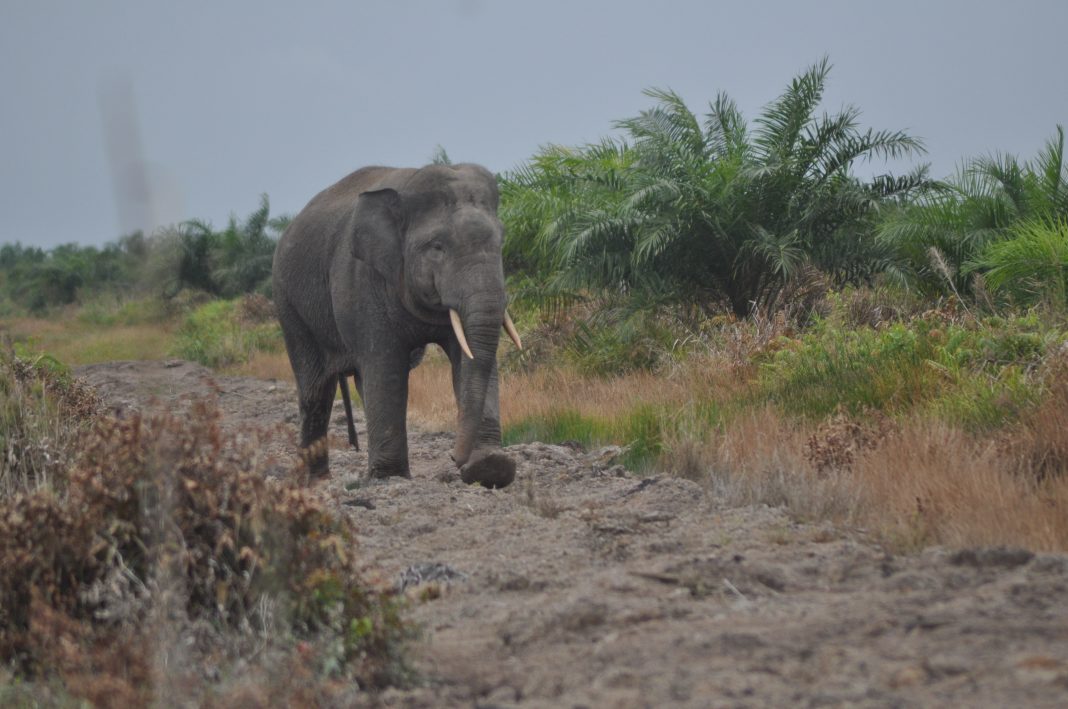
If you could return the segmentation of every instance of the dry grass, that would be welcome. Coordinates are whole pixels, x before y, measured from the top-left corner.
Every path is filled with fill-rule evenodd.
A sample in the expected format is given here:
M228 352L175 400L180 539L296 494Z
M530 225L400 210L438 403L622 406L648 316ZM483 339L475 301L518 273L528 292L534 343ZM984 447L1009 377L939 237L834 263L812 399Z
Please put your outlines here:
M1068 550L1068 385L1065 381L1063 357L1054 356L1043 376L1049 387L1041 405L1016 424L993 436L972 435L942 420L909 421L895 435L884 436L870 452L859 457L851 469L865 498L858 517L901 545L916 546L933 543L955 546L1009 544L1040 550Z
M72 366L118 360L149 360L166 358L172 342L173 326L161 323L103 326L83 322L71 317L52 319L30 318L11 319L0 323L0 331L13 341L29 343L32 349L47 352L66 364Z
M914 422L857 462L852 469L863 498L857 520L870 525L896 544L912 547L933 543L951 546L1014 545L1043 550L1068 550L1068 478L1062 476L1041 480L1018 473L1019 459L991 440L978 440L942 422Z
M788 421L771 407L733 420L724 432L685 447L676 468L709 471L706 479L716 495L732 504L766 504L784 507L806 520L828 520L868 529L896 550L910 551L932 544L959 547L1009 544L1037 550L1068 550L1068 475L1035 476L1020 448L1034 440L1035 433L1026 427L1014 433L1012 440L978 438L942 421L915 421L891 432L883 423L858 436L867 443L858 449L855 438L837 436L826 428ZM813 455L812 440L820 437L829 445L839 445L847 454L838 465L826 466L826 458ZM832 421L834 431L848 430L836 416Z
M694 400L728 400L743 388L745 377L735 368L717 360L695 357L666 374L637 371L611 378L585 377L572 368L544 366L530 371L503 371L500 376L501 419L504 426L562 410L570 410L587 417L610 417L624 415L640 404L672 409L685 407ZM435 349L428 352L424 363L412 372L409 395L409 411L421 424L448 431L455 425L456 409L448 360Z
M408 410L410 418L429 430L438 431L452 431L455 427L457 411L452 385L450 365L446 356L436 347L428 347L423 362L410 373Z
M248 361L234 366L225 370L229 374L253 377L261 379L272 379L293 382L294 378L288 357L284 350L279 352L270 352L258 351L254 352Z
M667 437L658 467L691 479L706 481L716 496L730 503L784 506L803 520L830 520L869 529L896 549L913 549L929 544L956 546L1008 544L1037 549L1068 550L1068 387L1062 397L1051 396L1035 415L993 443L944 422L926 421L897 426L880 416L862 424L838 413L819 425L800 421L769 405L732 416L720 427L704 421L678 421ZM668 376L637 372L613 378L584 378L570 369L542 367L533 371L501 374L502 424L570 409L588 417L621 416L645 403L683 411L696 399L728 401L740 395L746 386L744 372L715 360L691 361ZM443 357L431 357L413 373L409 408L421 424L451 431L456 415L448 364Z
M808 426L786 419L774 407L768 406L734 418L723 430L710 437L696 452L691 451L686 454L702 456L714 495L732 504L763 504L785 507L799 517L809 520L848 518L857 506L858 491L850 477L841 471L821 472L806 456L806 444L812 433Z

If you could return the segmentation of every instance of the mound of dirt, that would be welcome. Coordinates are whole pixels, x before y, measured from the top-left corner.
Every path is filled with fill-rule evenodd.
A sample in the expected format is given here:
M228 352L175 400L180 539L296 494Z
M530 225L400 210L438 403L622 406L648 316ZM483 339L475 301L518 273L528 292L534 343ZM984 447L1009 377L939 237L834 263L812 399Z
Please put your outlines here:
M462 484L448 455L452 435L409 429L411 480L368 481L365 454L348 449L340 401L331 424L331 476L319 489L358 522L360 553L369 573L411 596L411 614L425 629L415 657L423 682L414 688L389 690L374 701L395 706L621 706L1050 706L1068 706L1068 556L1011 549L929 550L911 557L891 556L859 533L795 522L777 508L726 508L697 483L665 476L635 477L616 463L617 448L589 452L535 442L508 449L519 463L515 485L496 491ZM188 395L217 397L226 425L274 428L270 451L284 472L295 457L296 396L289 384L215 375L198 365L176 362L112 362L78 369L112 407L185 407Z

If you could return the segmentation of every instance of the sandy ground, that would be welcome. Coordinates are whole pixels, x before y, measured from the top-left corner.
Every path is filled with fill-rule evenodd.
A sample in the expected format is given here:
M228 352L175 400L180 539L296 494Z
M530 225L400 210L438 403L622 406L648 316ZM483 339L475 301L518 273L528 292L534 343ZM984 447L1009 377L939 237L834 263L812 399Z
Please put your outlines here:
M891 556L860 532L796 523L778 508L724 506L697 483L665 476L636 477L613 462L613 449L587 452L538 443L510 447L519 464L515 485L495 492L459 483L448 454L452 435L409 429L412 480L367 481L366 456L347 448L343 411L338 401L331 426L331 477L320 485L324 494L357 520L368 573L402 587L413 600L411 615L424 631L413 652L422 681L416 688L388 690L373 701L386 706L541 707L840 707L1068 707L1068 556L1004 549L930 549L913 557ZM227 425L277 426L271 449L282 470L295 453L296 398L287 383L215 375L194 363L174 362L112 362L79 369L113 407L179 406L178 394L215 391Z

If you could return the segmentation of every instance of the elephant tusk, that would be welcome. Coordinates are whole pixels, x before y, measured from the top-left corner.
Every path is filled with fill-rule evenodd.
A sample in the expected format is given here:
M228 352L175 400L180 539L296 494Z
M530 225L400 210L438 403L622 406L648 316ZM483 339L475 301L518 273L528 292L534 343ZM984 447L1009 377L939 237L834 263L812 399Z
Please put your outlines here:
M453 329L461 348L468 358L475 359L467 342L463 329L461 320L458 312L454 309L449 309L450 318Z
M511 318L506 310L504 314L503 326L508 335L519 350L523 349L522 343L519 335Z

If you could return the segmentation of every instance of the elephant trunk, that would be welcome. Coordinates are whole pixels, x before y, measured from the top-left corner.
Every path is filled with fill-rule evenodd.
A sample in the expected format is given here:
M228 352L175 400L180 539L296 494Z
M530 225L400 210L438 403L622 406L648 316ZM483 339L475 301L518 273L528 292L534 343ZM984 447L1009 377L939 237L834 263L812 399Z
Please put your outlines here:
M465 300L459 311L463 331L474 358L461 355L461 384L459 394L459 423L453 457L456 464L461 467L468 461L478 441L479 429L483 421L487 396L494 371L498 346L504 314L504 293L496 298L484 294Z

